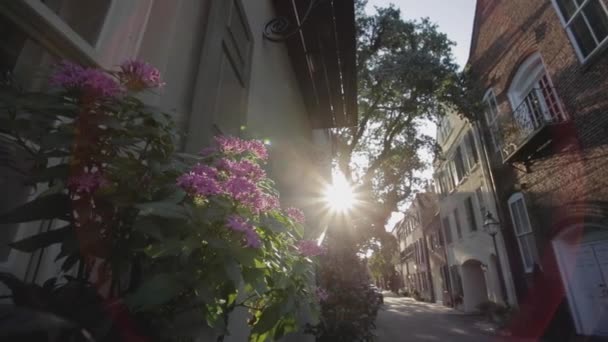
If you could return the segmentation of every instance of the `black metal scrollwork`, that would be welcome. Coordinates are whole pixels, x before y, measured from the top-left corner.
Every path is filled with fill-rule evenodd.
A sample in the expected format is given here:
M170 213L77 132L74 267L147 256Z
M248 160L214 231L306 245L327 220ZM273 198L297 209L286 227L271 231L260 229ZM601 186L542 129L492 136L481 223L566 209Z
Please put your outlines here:
M330 0L310 0L309 5L304 15L294 27L289 19L284 16L277 17L272 19L266 23L263 34L264 38L272 42L283 42L301 31L304 25L308 20L313 10L325 1L332 1Z

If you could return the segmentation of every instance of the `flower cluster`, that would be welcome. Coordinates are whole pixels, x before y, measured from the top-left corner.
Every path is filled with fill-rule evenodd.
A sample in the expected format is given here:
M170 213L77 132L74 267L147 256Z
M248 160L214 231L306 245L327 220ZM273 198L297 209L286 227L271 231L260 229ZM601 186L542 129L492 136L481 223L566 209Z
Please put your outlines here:
M119 95L121 91L120 85L110 76L106 73L100 70L92 68L86 68L68 61L62 61L57 67L51 76L49 81L51 85L64 88L70 91L80 90L85 94L89 96L102 97L113 97Z
M134 91L140 91L149 88L162 87L164 84L161 79L159 70L147 63L135 60L129 60L120 65L120 71L116 73L108 72L99 69L84 67L68 61L63 61L59 63L51 76L49 81L52 86L61 87L69 91L80 91L86 96L106 98L115 97L123 93L124 88Z
M305 219L305 217L303 211L297 208L292 207L285 209L285 212L294 222L299 223L304 223Z
M317 298L320 302L322 302L326 301L329 297L329 296L328 292L324 289L320 287L317 287L315 291L315 294Z
M227 218L226 225L228 227L234 231L244 233L245 246L253 248L260 248L262 243L259 237L252 224L251 224L244 218L240 216L236 215L232 215Z
M326 253L326 248L323 247L318 245L316 241L312 240L300 240L297 244L297 248L300 254L307 257L312 257L316 256L323 255Z
M250 153L257 158L263 160L268 160L268 153L264 143L258 140L245 140L234 137L224 136L219 136L214 139L220 152L230 155L240 155L244 153Z
M189 172L179 177L177 184L192 195L205 197L217 195L226 196L243 206L251 210L254 214L258 214L278 209L279 201L277 197L267 193L258 184L266 179L266 173L254 159L245 159L236 160L227 157L249 152L258 159L267 158L267 152L263 145L259 145L253 141L248 141L237 138L227 137L216 137L217 147L216 152L225 156L210 165L198 165ZM214 153L210 151L206 153Z
M220 183L217 181L218 173L215 168L204 165L198 165L189 172L180 176L177 180L177 185L198 196L203 196L205 197L219 194L222 192Z
M107 179L103 175L98 172L91 173L83 173L79 175L70 177L68 181L68 186L73 192L78 193L94 193L98 189L108 184Z
M164 82L162 82L159 70L145 62L136 60L126 60L120 67L121 71L118 73L119 77L128 90L139 91L149 88L158 88L164 86Z
M235 177L241 177L250 179L253 181L259 181L266 177L266 173L258 164L246 159L238 161L234 161L226 158L223 158L218 162L217 167L218 169L227 172Z

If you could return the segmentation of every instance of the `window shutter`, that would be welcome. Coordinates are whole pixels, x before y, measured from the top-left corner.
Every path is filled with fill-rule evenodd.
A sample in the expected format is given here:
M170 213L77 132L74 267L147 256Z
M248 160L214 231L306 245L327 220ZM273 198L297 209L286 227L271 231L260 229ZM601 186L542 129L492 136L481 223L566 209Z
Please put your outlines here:
M459 213L458 212L458 208L454 209L454 217L456 228L458 238L461 239L462 237L462 231L460 223Z
M527 209L525 203L524 196L520 193L516 193L510 197L508 202L511 216L521 255L524 268L526 272L532 272L534 268L534 265L538 257L534 235L531 227Z
M253 46L253 39L245 13L240 0L213 0L211 7L208 25L200 65L189 128L189 140L187 144L187 151L195 152L207 143L212 136L219 133L233 135L238 134L240 129L246 122L246 115Z

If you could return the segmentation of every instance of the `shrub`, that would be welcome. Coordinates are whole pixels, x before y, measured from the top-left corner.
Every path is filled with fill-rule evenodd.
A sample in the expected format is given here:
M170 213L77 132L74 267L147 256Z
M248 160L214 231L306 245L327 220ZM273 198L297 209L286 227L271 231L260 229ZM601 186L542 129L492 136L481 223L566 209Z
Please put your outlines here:
M15 303L36 310L44 309L75 323L77 329L85 329L98 341L133 340L135 336L147 336L159 340L195 339L202 326L211 326L221 338L226 334L230 313L237 307L245 307L250 311L251 338L257 341L279 338L304 325L298 318L297 312L309 310L312 321L319 306L314 296L314 272L312 258L324 251L302 240L302 214L297 209L281 209L278 194L263 168L268 155L263 142L218 136L215 145L197 155L180 154L175 152L176 133L169 116L147 106L136 97L137 92L163 85L158 71L145 63L130 60L114 72L84 67L66 62L59 64L50 81L58 89L49 93L28 93L9 82L0 86L0 136L21 151L27 170L14 169L24 174L28 183L40 189L38 195L28 203L0 216L0 223L15 223L53 219L60 227L14 243L12 247L28 253L58 243L62 250L56 257L65 273L76 268L75 277L51 278L43 287L23 283L6 274L0 278L12 289ZM95 299L83 303L99 303L90 308L80 302L79 292ZM88 309L96 311L95 319L85 319Z
M381 299L378 294L370 285L370 281L364 265L356 255L347 253L329 253L321 262L318 273L319 283L329 292L326 300L321 302L321 313L319 325L309 327L309 331L317 337L317 341L324 342L342 341L346 342L357 341L372 341L374 337L375 321L381 303Z

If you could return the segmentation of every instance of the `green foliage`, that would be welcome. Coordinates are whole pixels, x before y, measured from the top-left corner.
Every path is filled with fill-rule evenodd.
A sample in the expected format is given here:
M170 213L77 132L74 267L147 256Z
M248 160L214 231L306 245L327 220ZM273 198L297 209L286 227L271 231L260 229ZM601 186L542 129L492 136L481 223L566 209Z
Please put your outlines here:
M451 49L454 44L427 19L409 21L402 19L399 9L393 6L377 8L372 15L365 11L366 1L357 1L358 67L358 97L359 119L358 126L336 130L338 142L338 168L359 187L359 192L369 207L359 225L365 229L372 227L375 232L381 232L392 212L397 210L415 191L423 186L419 171L428 166L420 151L435 151L435 140L431 137L420 133L426 121L435 121L449 110L462 111L472 106L469 99L470 78L458 71L458 67L454 62ZM371 238L362 232L362 241Z
M398 255L399 253L397 240L393 235L387 232L378 233L378 237L374 238L370 246L373 253L368 262L369 268L372 275L376 281L382 281L385 283L391 283L396 273L395 265L399 264Z
M310 328L320 342L365 342L374 340L375 320L381 304L381 297L370 285L371 281L368 276L365 265L361 259L347 251L334 252L330 250L329 254L322 260L318 274L320 286L326 290L328 294L327 299L321 302L321 319L319 324Z
M13 243L12 247L29 253L53 244L60 244L61 251L57 258L65 272L77 267L77 276L59 287L82 284L96 296L120 302L120 309L134 320L136 332L158 340L175 340L194 339L197 328L210 326L220 338L226 334L230 313L237 307L246 307L250 312L251 341L275 340L305 325L297 313L303 311L316 312L318 304L313 296L314 272L313 261L299 254L294 245L302 236L301 226L278 209L257 214L233 199L221 196L204 198L188 194L176 185L176 179L197 164L210 164L213 159L175 153L176 133L169 116L147 106L132 94L108 98L89 98L72 90L50 93L27 93L9 83L0 86L0 135L17 151L25 169L14 169L24 175L28 184L38 187L40 193L37 197L8 213L0 213L0 224L45 220L68 222L62 227ZM75 305L81 302L75 297L56 297L57 292L47 291L43 297L59 302L49 310L92 333L96 341L114 341L116 337L101 327L113 323L105 319L83 323L76 314L93 310L84 304L73 309L73 314L60 309L67 298L72 298ZM226 228L226 218L235 214L244 217L254 226L262 242L260 249L243 246L242 234ZM100 177L87 189L79 189L78 178L94 173ZM18 301L16 290L32 284L13 287L14 302L35 309L48 309L29 305L34 300L26 295L24 300ZM261 185L268 193L276 193L272 181L266 178ZM89 283L94 278L96 289Z

